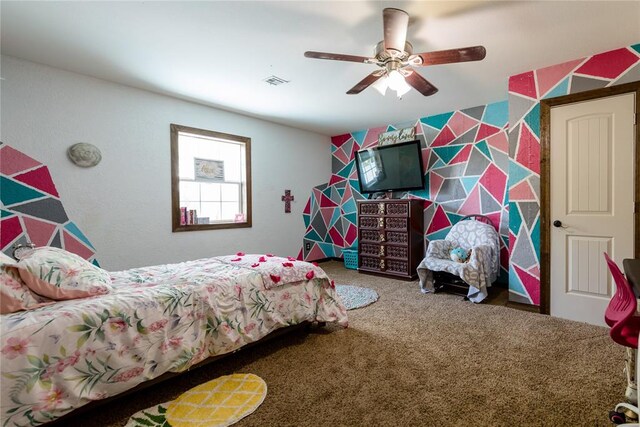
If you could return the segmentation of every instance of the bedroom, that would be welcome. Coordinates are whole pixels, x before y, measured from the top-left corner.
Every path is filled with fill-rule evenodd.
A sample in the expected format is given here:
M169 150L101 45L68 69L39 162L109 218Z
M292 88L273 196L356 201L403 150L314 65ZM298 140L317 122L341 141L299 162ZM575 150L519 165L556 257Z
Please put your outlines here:
M457 118L478 116L489 141L457 152L440 147L428 173L429 187L416 195L440 205L449 203L436 169L456 164L458 154L479 160L491 184L478 186L482 173L450 175L462 185L466 198L455 198L459 210L477 187L477 206L498 222L502 241L502 286L508 286L510 301L536 306L541 304L539 270L539 168L535 164L539 128L526 117L540 98L566 94L573 71L597 55L622 49L635 56L634 63L613 61L610 76L578 80L588 88L626 84L640 79L637 46L640 41L638 2L455 2L453 7L448 2L348 2L332 8L324 2L218 2L190 4L139 2L108 4L2 2L1 142L47 166L64 209L82 236L72 246L110 271L244 252L299 257L310 261L341 256L341 249L355 244L349 224L356 196L339 201L332 212L312 201L331 194L351 160L345 148L370 144L386 129L416 126L416 135L431 142L449 129L458 136ZM428 295L421 295L416 283L393 282L394 288L379 288L381 300L366 310L349 312L351 328L278 347L257 347L261 358L241 354L219 369L248 372L242 363L259 365L284 359L298 348L329 343L360 358L348 357L333 369L323 368L308 353L296 354L324 373L337 372L346 382L331 379L319 392L300 387L297 397L272 387L263 407L242 423L279 424L268 416L252 422L271 400L270 415L292 412L280 425L323 424L305 419L313 400L326 399L321 412L335 424L375 423L377 412L382 423L458 425L472 415L470 402L459 411L451 397L473 386L469 399L482 402L481 425L504 424L510 415L526 426L528 411L552 424L567 414L577 425L606 423L606 412L622 398L623 376L618 366L601 360L623 356L604 331L518 311L503 311L499 321L489 315L494 307L459 305L460 313L476 313L486 329L476 331L483 339L496 342L496 364L479 367L478 389L471 374L455 377L455 385L433 375L445 367L446 350L420 343L437 328L439 340L452 334L479 346L478 339L431 318ZM174 233L171 228L171 162L169 125L173 124L251 137L252 228ZM440 91L427 98L412 90L399 101L391 92L383 97L371 88L352 96L344 93L373 69L371 65L332 62L303 58L306 50L366 55L382 37L382 8L405 8L413 18L408 37L418 52L477 45L486 46L488 56L482 61L419 69ZM441 237L458 213L431 204L425 208L425 238ZM79 168L67 160L67 147L78 142L92 143L102 151L102 162L94 168ZM590 349L588 341L599 349L597 366L608 372L596 381L585 377L591 367L553 366L553 356L568 363ZM345 283L373 286L381 279L354 273L334 261L320 264ZM564 339L577 342L562 348L565 359L551 352L532 362L524 356ZM565 379L573 387L596 389L593 395L573 396L552 378L564 376L567 369L574 377ZM348 391L351 414L337 407L339 387ZM447 372L475 369L470 361L457 361ZM344 217L342 230L329 226L335 209ZM491 354L490 350L458 344L453 350ZM15 243L3 221L3 251ZM262 80L274 75L291 82L273 87ZM523 341L530 323L542 327L528 342ZM284 213L284 190L292 193L291 214ZM521 138L534 145L519 144L512 131L523 121ZM300 360L290 374L313 374ZM507 214L506 203L521 214L519 222ZM387 316L396 328L376 330ZM325 347L317 354L332 358L341 357ZM457 329L472 326L462 318L455 319ZM420 357L433 358L433 366L420 366ZM368 354L380 354L384 364L376 365ZM374 382L390 382L378 394ZM522 388L507 378L525 378ZM504 378L505 365L518 366ZM407 354L393 359L404 343ZM442 306L432 315L443 316L448 310ZM503 325L523 326L513 333ZM510 153L512 144L527 150ZM384 300L403 305L397 311ZM330 216L321 225L317 214ZM485 395L482 387L500 396ZM372 383L359 381L368 374Z

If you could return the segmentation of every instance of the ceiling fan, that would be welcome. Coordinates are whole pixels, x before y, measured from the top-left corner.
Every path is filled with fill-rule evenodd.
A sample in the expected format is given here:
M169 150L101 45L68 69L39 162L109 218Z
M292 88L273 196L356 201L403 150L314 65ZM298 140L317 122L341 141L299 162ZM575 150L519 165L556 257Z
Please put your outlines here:
M394 8L384 8L383 13L384 40L376 45L374 58L359 56L311 51L304 52L305 57L310 58L356 62L370 64L375 64L381 68L371 73L349 90L346 94L358 94L371 85L384 95L388 87L396 91L399 98L413 87L426 97L434 94L439 90L419 74L414 67L483 60L487 52L483 46L477 46L413 54L412 44L406 40L409 17L408 13L402 10Z

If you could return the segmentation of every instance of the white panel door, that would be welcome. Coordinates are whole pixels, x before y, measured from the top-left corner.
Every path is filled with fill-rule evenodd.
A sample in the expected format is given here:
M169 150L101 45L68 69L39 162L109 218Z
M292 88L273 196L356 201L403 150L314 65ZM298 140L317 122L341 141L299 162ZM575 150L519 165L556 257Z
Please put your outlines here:
M634 257L634 116L635 94L631 93L551 108L550 173L550 251L550 313L554 316L605 326L603 316L614 290L614 283L608 271L603 255L605 251L621 266L623 259Z

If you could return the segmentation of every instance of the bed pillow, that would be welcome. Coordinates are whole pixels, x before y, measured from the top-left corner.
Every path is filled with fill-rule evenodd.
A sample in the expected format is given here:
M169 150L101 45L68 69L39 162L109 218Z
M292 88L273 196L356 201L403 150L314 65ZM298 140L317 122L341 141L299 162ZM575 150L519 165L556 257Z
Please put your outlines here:
M5 265L12 265L16 263L17 261L2 252L0 252L0 265L4 266Z
M32 293L22 280L15 265L17 261L0 252L0 314L7 314L23 310L26 310L50 304L42 298Z
M65 300L89 297L109 293L112 289L111 280L108 272L94 265L80 257L63 249L52 247L39 247L25 254L16 265L25 284L34 292L45 297L57 300Z

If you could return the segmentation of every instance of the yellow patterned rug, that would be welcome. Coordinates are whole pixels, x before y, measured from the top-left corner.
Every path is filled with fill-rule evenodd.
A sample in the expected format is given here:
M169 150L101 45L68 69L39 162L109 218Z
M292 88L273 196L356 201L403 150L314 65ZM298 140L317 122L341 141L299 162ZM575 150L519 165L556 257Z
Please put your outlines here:
M125 427L223 427L231 425L255 411L265 399L267 391L267 384L259 377L252 374L233 374L218 378L195 387L181 395L176 399L136 413L129 420Z

